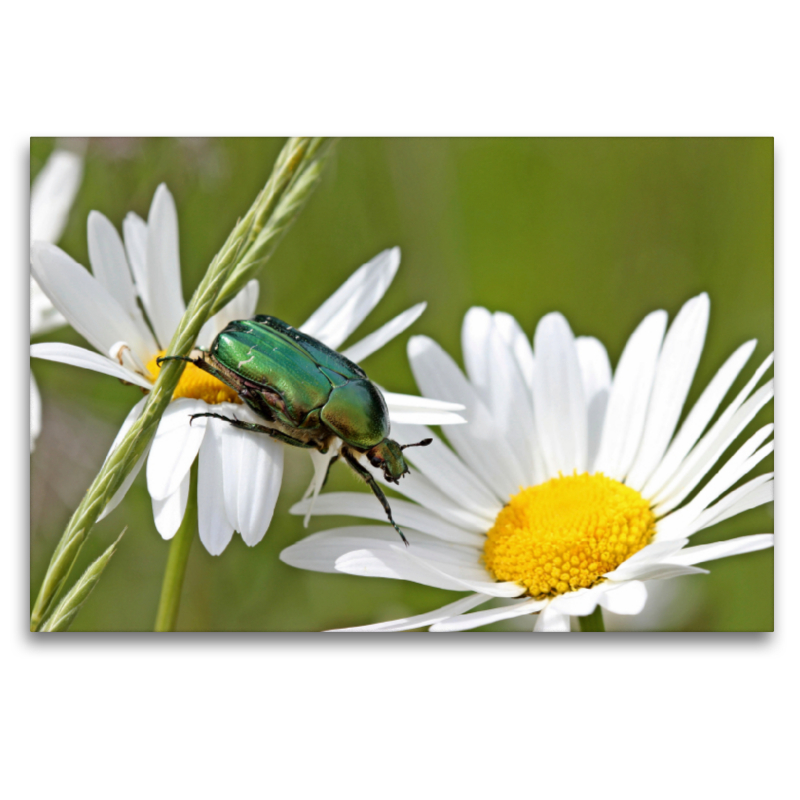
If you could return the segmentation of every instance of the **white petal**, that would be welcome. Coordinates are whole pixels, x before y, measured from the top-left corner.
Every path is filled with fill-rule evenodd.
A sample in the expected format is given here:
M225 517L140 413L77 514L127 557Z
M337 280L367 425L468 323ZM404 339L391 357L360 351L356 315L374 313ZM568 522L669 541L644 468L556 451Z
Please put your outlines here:
M675 475L653 501L661 515L678 506L717 462L730 445L761 408L773 397L773 380L763 386L732 415L727 417L725 425L720 426L718 421L684 461Z
M485 403L489 403L487 391L490 383L489 370L489 355L486 345L492 326L492 318L490 313L487 309L480 307L472 307L467 312L462 323L461 340L462 350L467 377L481 395Z
M567 616L586 616L592 613L595 609L598 603L600 595L606 590L603 584L589 589L581 589L563 594L553 598L550 602L553 611L557 611Z
M338 457L339 447L342 440L336 439L329 446L329 452L324 454L312 449L308 451L311 458L314 474L311 482L302 499L309 501L305 514L303 524L307 528L316 502L320 492L323 487L333 460Z
M392 281L400 264L400 250L397 247L384 251L356 271L299 329L321 341L329 347L336 350L358 326L382 298Z
M203 440L199 455L198 494L198 519L199 537L208 552L212 555L220 555L228 545L233 535L234 528L227 517L222 489L224 478L221 445L221 428L229 424L215 420L209 420L210 424Z
M218 428L220 440L223 475L223 481L220 488L223 494L227 519L235 530L240 530L238 515L239 508L237 482L243 458L243 448L248 434L242 430L226 425Z
M181 398L174 401L168 406L159 423L152 445L152 453L147 466L147 484L150 495L157 500L163 500L175 492L188 472L200 448L207 431L209 418L200 418L190 422L190 414L206 412L208 406L202 401L189 398ZM221 496L221 481L217 488Z
M336 572L335 563L338 557L352 549L362 546L369 540L365 537L361 537L358 542L353 542L353 529L342 528L329 531L324 531L308 536L285 549L279 555L280 560L295 568L328 573Z
M605 347L597 338L583 336L576 338L575 343L580 369L585 398L589 401L597 393L604 390L609 390L612 383L610 362Z
M528 392L529 402L526 413L530 415L523 430L528 442L520 439L520 445L526 449L533 471L529 481L530 485L537 485L547 479L547 472L541 447L537 439L535 413L533 402L533 389L535 366L535 361L531 344L519 324L511 315L497 311L493 316L494 328L513 354L518 368Z
M433 439L431 444L425 447L414 447L405 451L405 457L437 488L449 497L458 505L473 512L489 521L493 520L502 508L502 503L479 476L469 467L437 436L428 428L421 426L393 426L393 436L403 444L418 442L427 438Z
M433 611L407 618L356 627L341 629L336 629L331 632L392 632L409 630L434 624L451 616L461 613L493 599L489 596L478 594L473 594Z
M697 518L692 527L692 533L711 526L731 517L774 500L774 489L773 472L759 476L726 495L718 502L708 508Z
M502 312L494 312L494 321L496 328L505 341L511 348L514 353L521 372L529 389L533 389L534 369L535 364L533 352L530 342L516 319L509 314Z
M694 406L658 467L646 484L642 492L644 497L654 497L673 476L683 460L695 444L717 410L725 395L754 350L756 342L753 340L739 347L728 359L716 374Z
M179 251L177 214L173 198L165 184L160 184L156 191L149 212L147 228L147 275L148 293L146 310L162 349L167 347L185 310L182 290Z
M606 574L605 577L615 582L624 582L636 580L644 581L645 580L664 579L693 574L707 574L707 570L689 566L681 566L666 562L654 563L650 562L639 565L630 565L626 562L615 570Z
M34 278L30 275L30 335L40 335L67 324L66 320L54 307Z
M685 548L675 555L670 557L670 563L685 565L691 565L721 558L765 549L773 546L774 534L755 534L755 535L740 537L730 540Z
M53 342L30 345L30 354L32 358L40 358L76 366L109 375L147 389L152 389L152 384L144 378L106 357L80 347L63 343Z
M606 349L600 341L592 337L577 337L576 346L580 366L587 409L588 443L588 471L593 471L600 445L605 417L611 386L611 368Z
M709 316L709 298L705 292L684 304L666 335L659 358L640 447L633 464L626 478L626 483L639 491L658 465L665 452L677 425L703 349Z
M504 438L496 427L485 404L452 359L431 338L415 335L409 340L408 355L417 384L424 395L464 405L463 417L468 420L466 425L451 426L447 428L447 438L464 462L480 473L482 480L504 501L519 489L513 470L508 468Z
M142 413L147 402L148 398L144 397L137 402L132 408L121 426L114 440L104 461L105 463L133 425L138 420Z
M394 545L387 548L375 548L374 543L371 549L352 550L340 556L335 562L336 570L348 574L406 580L434 587L459 591L469 590L501 597L513 597L523 593L525 589L510 583L496 583L488 579L484 581L473 578L467 578L452 574L455 570L451 567L447 570L437 567L427 558L418 558L409 551L414 547L413 541L410 548L406 548L401 545Z
M600 605L611 613L626 615L637 615L643 610L647 600L647 589L645 584L639 581L631 581L613 586L600 595L599 600Z
M616 480L622 480L632 463L640 444L659 353L667 321L666 311L656 311L645 317L628 340L616 369L606 411L601 442L594 469Z
M93 273L98 282L114 297L136 327L139 337L139 342L126 342L133 348L142 364L146 364L158 348L155 340L145 321L138 304L136 291L122 242L116 230L107 218L98 212L92 211L89 216L87 225L89 255Z
M106 289L86 270L56 246L35 241L31 246L31 269L37 282L56 308L64 315L72 327L88 340L100 353L107 354L115 343L124 341L139 355L148 353L147 343L138 327ZM149 355L145 355L144 361L149 360Z
M443 425L464 424L466 421L461 415L450 411L420 410L394 410L390 409L390 422L399 424L418 425Z
M248 282L244 288L233 298L215 315L204 324L197 338L198 347L208 348L219 333L231 322L237 320L249 319L254 316L260 289L260 283L255 279Z
M688 525L694 523L706 508L752 469L761 460L773 450L774 441L758 451L759 445L772 433L774 426L770 424L762 428L743 444L686 506L674 514L662 520L659 524L659 529L665 531L672 528L675 524L673 517L680 520L681 524ZM654 511L658 517L662 514L661 507L657 505Z
M98 282L114 297L136 326L140 334L145 349L137 354L145 364L158 349L155 340L145 322L137 301L137 296L124 248L118 233L109 220L99 212L91 211L87 222L89 258L93 273Z
M37 385L31 371L30 376L30 451L33 452L36 440L41 432L42 412L41 397Z
M536 613L548 604L547 600L528 599L516 603L482 611L450 617L431 626L431 632L452 632L472 629L515 617Z
M124 497L144 463L150 450L150 443L147 447L134 468L103 510L98 517L97 522L103 519L117 507ZM140 417L145 406L148 398L144 397L130 410L119 430L104 460L104 464L114 451L133 425Z
M425 507L434 511L439 515L459 527L480 534L485 533L492 525L494 521L494 515L490 516L477 510L465 508L446 495L430 480L419 472L412 472L404 477L397 485L386 482L382 472L373 468L368 464L364 466L370 471L379 483L398 492Z
M459 412L463 410L463 405L410 395L393 393L381 390L390 414L391 423L422 425L439 425L464 424L466 420Z
M58 241L65 227L70 210L81 182L83 171L83 160L81 156L65 150L55 150L37 176L31 187L30 230L30 239L54 243Z
M421 396L387 392L382 389L382 393L390 409L417 411L464 411L464 404L443 401Z
M489 412L493 425L501 435L513 428L516 435L512 437L504 436L506 469L509 473L515 488L534 482L532 444L534 440L532 398L509 338L514 336L514 332L509 330L508 320L504 318L499 327L486 308L473 307L466 313L462 327L462 350L467 374L476 392Z
M424 311L427 304L422 302L405 311L372 333L342 352L344 356L356 363L359 363L399 335L418 319Z
M664 539L660 538L660 532L657 531L655 540L626 560L621 567L624 566L642 565L646 563L657 563L667 559L673 554L677 552L688 543L689 539L685 537L681 539ZM607 573L605 577L607 577L613 573Z
M353 526L314 534L284 550L280 557L286 563L299 568L325 572L339 571L358 575L409 580L432 586L460 591L470 590L493 596L504 597L518 596L524 592L524 588L511 583L494 581L479 562L479 552L474 548L439 542L424 534L408 529L406 534L411 546L404 547L394 531L387 526Z
M533 484L537 479L533 455L537 442L533 406L533 398L513 351L506 342L492 319L488 340L484 346L488 355L489 385L485 393L496 427L503 433L507 451L506 458L509 468L513 469L517 487Z
M284 446L267 436L238 429L230 425L223 425L220 429L224 477L222 487L228 519L249 546L253 546L263 539L271 521L281 484L283 470Z
M147 224L136 214L129 211L123 222L123 234L128 263L131 269L138 294L142 301L145 308L149 314L150 302L150 283L148 279L147 264Z
M539 613L533 632L570 632L570 617L557 611L549 605Z
M541 445L549 477L586 471L588 464L588 442L587 413L580 367L573 334L565 318L559 313L550 313L541 319L537 326L534 340L535 366L533 391L538 439Z
M106 505L102 512L98 516L97 520L98 522L108 516L123 500L135 479L141 470L149 454L151 445L149 442L146 448L132 469L125 478L120 486Z
M525 593L525 588L515 583L496 581L479 562L471 548L454 545L424 544L413 549L396 544L390 544L390 550L398 557L436 576L457 581L461 587L497 597L517 597Z
M447 522L433 512L416 504L395 498L391 498L390 503L394 520L403 528L409 527L442 540L482 548L485 539L482 535L467 531ZM385 511L372 493L334 492L321 495L314 501L310 498L300 501L290 509L290 513L300 515L309 512L312 516L329 515L346 515L382 521L386 520Z
M184 518L191 482L191 473L187 473L174 493L162 500L151 499L156 528L163 539L170 540L178 530Z

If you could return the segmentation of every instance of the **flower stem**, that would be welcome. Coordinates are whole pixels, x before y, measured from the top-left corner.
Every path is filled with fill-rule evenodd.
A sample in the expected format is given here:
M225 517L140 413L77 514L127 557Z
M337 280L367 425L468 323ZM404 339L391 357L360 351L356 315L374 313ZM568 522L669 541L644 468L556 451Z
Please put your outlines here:
M197 506L197 463L196 459L191 469L191 480L187 504L183 520L171 543L163 579L161 595L154 628L155 632L174 632L178 613L182 588L190 549L198 525Z
M591 615L579 617L580 626L581 632L605 632L604 623L601 606L597 605L594 611Z

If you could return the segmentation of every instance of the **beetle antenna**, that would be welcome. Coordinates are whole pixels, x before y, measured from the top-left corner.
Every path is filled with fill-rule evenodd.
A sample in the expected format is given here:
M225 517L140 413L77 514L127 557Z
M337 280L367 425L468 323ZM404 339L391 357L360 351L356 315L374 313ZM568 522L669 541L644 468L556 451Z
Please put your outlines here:
M156 363L160 367L163 362L171 360L179 360L184 361L190 363L194 363L194 359L184 356L165 356L157 358Z
M426 446L430 445L434 439L431 438L427 438L417 443L407 444L400 446L401 451L411 447Z

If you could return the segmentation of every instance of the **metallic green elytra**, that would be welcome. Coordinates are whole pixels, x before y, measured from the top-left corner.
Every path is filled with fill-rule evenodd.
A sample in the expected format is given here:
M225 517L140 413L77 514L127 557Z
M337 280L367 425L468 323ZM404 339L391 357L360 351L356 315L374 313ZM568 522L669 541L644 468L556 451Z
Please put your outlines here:
M366 482L382 504L390 521L407 545L407 540L393 519L388 501L372 475L357 459L363 453L374 467L382 469L386 480L395 483L410 470L401 452L407 447L429 445L431 439L408 445L401 445L389 438L390 428L388 408L381 392L359 366L315 339L272 316L258 315L251 319L233 321L217 336L208 350L193 358L167 356L158 360L185 360L204 370L234 390L245 404L264 420L264 424L255 424L213 413L195 414L192 418L206 416L224 420L239 428L266 434L287 444L327 453L336 437L343 442L331 463L341 455L355 472Z

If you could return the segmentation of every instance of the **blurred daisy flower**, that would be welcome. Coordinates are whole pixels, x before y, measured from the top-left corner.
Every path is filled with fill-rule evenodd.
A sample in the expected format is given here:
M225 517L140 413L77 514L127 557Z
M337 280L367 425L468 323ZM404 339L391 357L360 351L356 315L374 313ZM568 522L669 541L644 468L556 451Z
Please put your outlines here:
M468 424L447 429L452 450L436 437L433 446L408 453L416 469L397 490L410 500L391 500L395 519L405 529L412 546L401 547L388 526L355 526L316 533L282 551L282 561L303 569L399 579L470 594L442 608L418 616L351 629L369 631L397 631L429 626L432 631L466 630L523 615L536 614L535 631L569 631L571 617L591 615L598 605L615 614L638 615L647 600L645 581L703 572L696 564L772 546L773 534L759 534L698 546L686 546L694 533L773 499L772 474L762 474L728 492L773 450L772 424L762 427L731 455L722 457L744 428L773 396L772 380L755 389L773 359L770 354L739 393L714 420L723 400L755 348L755 340L743 345L724 363L675 433L703 349L709 314L709 297L703 293L685 304L667 332L667 312L651 312L630 336L613 377L605 347L595 338L574 336L564 316L554 312L542 318L537 327L532 347L517 322L510 315L474 308L467 313L461 334L467 377L433 340L413 336L407 350L421 393L464 404ZM360 494L333 493L319 497L314 514L349 514L377 520L381 515ZM417 426L400 426L395 434L410 441L434 434ZM293 513L307 513L308 501L295 505ZM500 607L470 612L491 600Z
M185 310L180 271L177 215L173 198L164 184L154 194L147 222L130 212L123 222L123 240L107 218L95 211L88 218L89 257L93 275L52 244L37 242L32 245L32 270L46 295L69 322L98 352L62 343L32 345L30 355L98 371L149 391L159 372L158 364ZM261 540L269 526L282 480L284 445L265 436L236 429L228 423L205 417L190 423L190 415L212 411L254 423L261 421L241 403L234 391L194 365L188 364L148 450L103 512L104 517L121 501L145 460L147 481L157 529L165 540L174 536L184 516L190 484L190 467L199 458L198 485L199 536L209 553L216 556L224 550L237 530L251 547ZM358 270L299 328L336 350L382 299L400 264L399 249L386 250ZM385 392L391 420L398 422L418 421L428 425L462 421L453 404ZM196 346L205 349L230 321L254 316L258 297L258 282L252 281L201 329ZM411 325L425 309L422 303L403 313L344 352L349 358L363 360ZM146 397L131 410L110 450L116 446L143 411Z
M83 158L77 153L62 149L56 149L37 175L31 187L30 224L30 239L54 243L59 240L65 228L69 213L81 182L83 171ZM31 275L30 282L30 335L39 335L66 324L66 320L54 307ZM41 398L32 372L30 378L30 448L32 452L41 429Z

